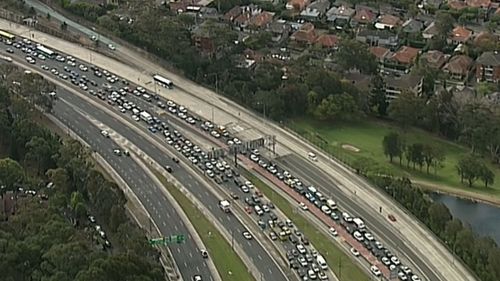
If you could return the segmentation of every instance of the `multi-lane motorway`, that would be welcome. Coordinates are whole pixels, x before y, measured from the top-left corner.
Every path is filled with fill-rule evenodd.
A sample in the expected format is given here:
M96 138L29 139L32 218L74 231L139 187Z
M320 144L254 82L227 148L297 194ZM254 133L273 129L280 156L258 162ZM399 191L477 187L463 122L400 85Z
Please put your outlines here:
M165 236L182 234L187 236L186 242L180 245L174 244L169 246L176 262L183 277L187 280L195 275L200 275L209 280L213 280L205 259L201 256L201 251L194 242L194 240L182 220L179 220L179 215L176 210L164 196L159 196L161 187L156 185L146 174L142 167L128 157L119 157L113 153L113 149L120 147L118 144L100 134L100 130L91 123L78 111L73 107L62 101L59 101L54 103L54 115L60 120L68 126L81 137L114 168L130 187L145 207L163 235Z
M254 263L259 269L263 275L263 280L287 280L287 279L266 250L255 240L247 240L242 236L242 232L247 229L232 215L224 213L218 207L218 199L211 192L206 189L204 184L185 170L182 166L177 164L172 161L171 156L158 152L158 148L154 145L145 137L128 128L114 117L84 100L59 88L58 93L61 100L57 102L54 111L57 117L61 108L78 108L81 112L73 110L71 114L67 115L63 121L71 124L80 132L85 133L87 138L103 138L98 128L94 125L88 122L80 122L79 117L83 113L101 122L135 145L139 147L148 155L162 165L168 165L172 167L174 171L176 179L183 183L188 190L201 201L205 203L207 207L215 216L220 224L230 231L233 235L235 242L240 244L246 253L252 258ZM152 189L148 191L151 196L148 200L154 201L156 205L165 203L158 201L164 196L158 196L158 189ZM166 223L167 227L170 223L167 216L159 219L161 224ZM145 127L140 126L145 134L149 134ZM112 147L107 147L108 154L112 154ZM115 155L110 155L120 159L123 158ZM125 171L131 171L127 168L124 168ZM179 260L175 260L179 265ZM95 145L101 145L101 142Z
M376 222L375 228L384 233L374 233L382 238L388 234L394 231L395 245L407 245L411 253L405 253L425 274L429 280L474 280L462 265L458 264L451 266L450 254L446 252L436 239L420 226L415 223L394 204L385 198L381 197L377 191L371 190L370 186L356 178L344 169L324 157L320 157L320 162L314 165L307 164L309 169L315 171L317 176L321 176L324 170L329 177L335 175L334 181L337 189L333 189L332 193L352 194L357 191L358 197L349 208L355 209L352 214L360 214L365 210L370 210L375 222L369 221L368 224ZM186 89L194 90L189 93L185 93L187 97L181 97L174 94L174 98L188 100L202 93L205 99L195 98L196 102L206 106L199 112L205 114L210 105L206 103L218 104L217 108L225 114L216 114L217 120L224 119L220 116L225 115L224 120L237 119L244 118L250 122L254 128L256 123L254 116L228 101L215 98L214 94L184 81L178 83L172 79L177 84L181 84ZM262 127L260 122L258 132L273 132L278 134L278 140L281 145L278 152L282 155L288 154L291 150L304 156L311 147L296 140L289 133L285 133L280 129L270 124ZM385 216L376 217L374 209L378 209L378 206L384 206L384 212L390 211L396 212L400 234L385 220ZM326 190L331 190L329 186L324 186L324 182L318 184ZM140 69L152 67L141 64ZM301 165L305 165L302 158ZM142 75L137 71L137 76Z

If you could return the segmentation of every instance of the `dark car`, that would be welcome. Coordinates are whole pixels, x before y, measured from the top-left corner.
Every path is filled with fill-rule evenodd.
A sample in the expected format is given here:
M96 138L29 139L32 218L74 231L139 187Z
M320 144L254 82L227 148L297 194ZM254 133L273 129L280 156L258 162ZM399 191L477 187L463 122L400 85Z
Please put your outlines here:
M172 161L173 161L178 164L179 163L179 159L178 159L174 157L172 157Z
M172 171L173 171L171 167L167 165L167 166L164 167L167 172L172 173Z

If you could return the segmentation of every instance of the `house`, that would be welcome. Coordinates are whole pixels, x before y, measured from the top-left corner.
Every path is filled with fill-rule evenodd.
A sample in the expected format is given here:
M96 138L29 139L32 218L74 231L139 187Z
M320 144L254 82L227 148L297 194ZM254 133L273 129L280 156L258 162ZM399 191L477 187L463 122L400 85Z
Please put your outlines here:
M500 79L500 54L496 51L494 52L485 52L479 56L476 60L476 79L478 82L483 81L493 82L497 83Z
M467 82L468 79L474 64L472 59L465 55L457 55L453 56L443 68L444 73L448 74L448 79L447 81L458 84L463 85Z
M229 23L233 23L234 20L243 12L243 8L239 6L235 6L226 13L222 18L223 21Z
M446 62L447 58L445 54L440 51L436 50L431 50L421 55L420 60L424 63L425 67L429 67L435 69L441 69Z
M399 39L397 34L394 34L386 30L377 30L365 29L361 31L356 35L356 40L365 43L369 44L371 46L379 46L386 47L390 49L395 49L399 43Z
M275 42L281 42L289 37L289 36L291 32L291 26L284 20L279 20L272 22L268 27L268 31L271 32L272 36L272 41Z
M448 44L452 44L456 45L465 43L471 39L472 35L472 31L462 26L457 26L452 30L450 35L447 40Z
M289 0L286 5L285 8L289 10L301 11L304 10L309 3L309 0Z
M366 7L360 7L362 8L357 8L354 16L352 17L351 22L351 26L354 26L371 24L376 20L377 14L370 9Z
M248 25L251 30L259 30L266 29L270 24L273 21L274 13L264 11L252 17L249 21Z
M462 1L454 0L452 1L448 1L448 3L447 4L450 9L457 10L461 10L467 7L466 3Z
M300 27L300 29L293 33L290 37L290 39L300 44L307 45L315 44L317 37L314 25L311 23L306 23Z
M491 0L465 0L465 4L469 7L474 8L478 8L486 10L490 8L491 4Z
M213 29L210 25L217 25L222 28L227 28L227 26L221 23L210 21L206 21L196 27L191 33L191 37L193 42L195 46L200 52L204 56L211 57L215 55L218 50L213 39L215 35L211 33Z
M319 36L318 37L315 43L319 45L324 48L329 49L336 49L339 41L339 39L336 35L330 34L323 34Z
M414 74L407 74L400 77L390 76L384 78L386 96L389 101L394 99L398 97L403 91L409 91L413 93L418 96L422 95L423 89L423 76Z
M249 69L253 67L258 63L263 61L264 56L259 52L249 49L247 49L243 51L243 53L236 60L236 67L239 68L244 68Z
M248 27L250 24L252 18L262 13L262 9L255 5L252 4L247 6L242 7L242 11L233 21L234 26L236 30L241 31L248 31Z
M443 2L443 0L423 0L423 5L425 8L429 8L434 10L438 10Z
M375 46L369 48L370 53L373 54L379 63L383 63L386 57L391 53L389 49L383 47Z
M411 68L415 63L419 53L420 53L420 49L415 48L407 46L402 46L398 51L394 53L390 56L386 58L384 65L384 70L389 70L394 72L403 73L408 73Z
M434 36L438 35L439 31L435 23L436 22L432 22L431 24L426 27L422 33L423 38L427 40L429 40L433 38Z
M353 85L359 90L365 92L370 92L370 91L372 87L372 76L367 74L363 74L358 72L348 72L344 74L343 80L348 82Z
M323 17L330 6L330 4L329 0L316 0L307 6L305 10L303 10L300 14L302 17L309 18L317 20Z
M349 6L344 5L336 7L333 7L326 13L327 21L333 23L337 29L342 29L342 27L347 25L349 24L351 19L355 13L355 9L349 7Z
M489 32L483 31L482 31L474 37L473 42L474 46L479 47L488 46L492 46L492 45L496 46L498 43L498 36Z
M388 14L386 14L379 16L376 23L375 24L375 28L383 30L384 29L392 29L395 27L400 25L401 24L401 20L399 17Z
M408 20L402 24L402 30L404 33L413 34L417 33L422 31L423 27L423 23L421 21L414 19L410 19Z

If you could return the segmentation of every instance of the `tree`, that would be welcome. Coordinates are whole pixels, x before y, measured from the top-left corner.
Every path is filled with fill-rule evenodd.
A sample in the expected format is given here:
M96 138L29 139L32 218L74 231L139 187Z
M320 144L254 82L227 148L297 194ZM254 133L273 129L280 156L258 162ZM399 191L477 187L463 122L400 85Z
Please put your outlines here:
M421 170L424 163L424 155L423 153L424 149L424 145L420 143L415 143L408 146L406 152L406 156L408 161L413 163L413 167L414 169L417 164Z
M487 166L485 163L482 163L481 167L480 165L480 173L479 177L484 183L486 188L487 188L489 184L493 184L495 175Z
M426 165L426 170L427 174L429 174L429 170L431 166L436 166L433 164L437 161L440 161L441 156L440 149L430 144L425 144L423 147L423 159Z
M125 214L125 210L122 206L118 205L114 205L111 209L110 214L109 225L112 231L116 232L121 224L126 222L127 218Z
M413 125L418 125L418 122L421 118L421 110L424 106L424 101L420 97L416 96L413 92L409 91L403 91L397 98L392 101L389 107L389 115L404 128Z
M365 44L355 40L350 39L346 39L340 41L338 50L336 53L336 57L338 64L346 70L357 69L363 73L371 74L375 74L378 66L374 56L369 52Z
M15 188L15 185L23 182L25 178L25 174L23 169L21 165L16 161L9 158L0 159L0 184L6 187L7 189L12 190Z
M401 163L402 153L403 155L404 142L402 138L399 134L395 132L392 132L385 136L384 137L382 142L384 153L385 155L389 157L390 162L392 163L394 157L399 157Z
M467 180L469 188L470 186L471 188L473 184L481 175L482 170L481 167L481 161L477 160L476 156L470 154L466 156L461 158L458 162L457 167L457 171L461 178L461 183L465 180Z
M52 14L48 13L46 15L47 20L50 21L51 19L51 15Z
M357 157L351 164L351 166L355 169L357 174L363 175L367 175L370 172L374 171L377 166L377 164L373 159L365 157Z
M372 80L372 89L369 103L372 109L381 117L386 117L389 105L386 94L385 89L385 84L382 77L379 75L375 75Z
M39 136L34 136L26 145L26 152L25 159L31 161L35 162L37 166L37 172L39 173L43 170L49 168L52 163L52 157L55 152L50 146L48 142L45 138L37 137Z
M428 210L430 227L433 232L439 235L445 230L446 225L452 218L452 216L449 210L443 203L439 203L433 202Z

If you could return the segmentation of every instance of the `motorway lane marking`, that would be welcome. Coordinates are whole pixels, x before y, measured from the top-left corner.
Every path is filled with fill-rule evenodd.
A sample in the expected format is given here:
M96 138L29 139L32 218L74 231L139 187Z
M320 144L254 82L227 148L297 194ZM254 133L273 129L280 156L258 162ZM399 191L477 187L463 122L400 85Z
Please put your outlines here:
M162 222L162 223L165 228L167 225L165 221Z
M262 260L262 256L261 258L260 254L259 254L256 256L260 259L258 260Z
M188 267L187 262L184 262L184 266L187 268Z
M193 258L193 256L191 252L189 252L190 259L191 258Z
M178 247L176 247L177 252L180 253L180 248Z

